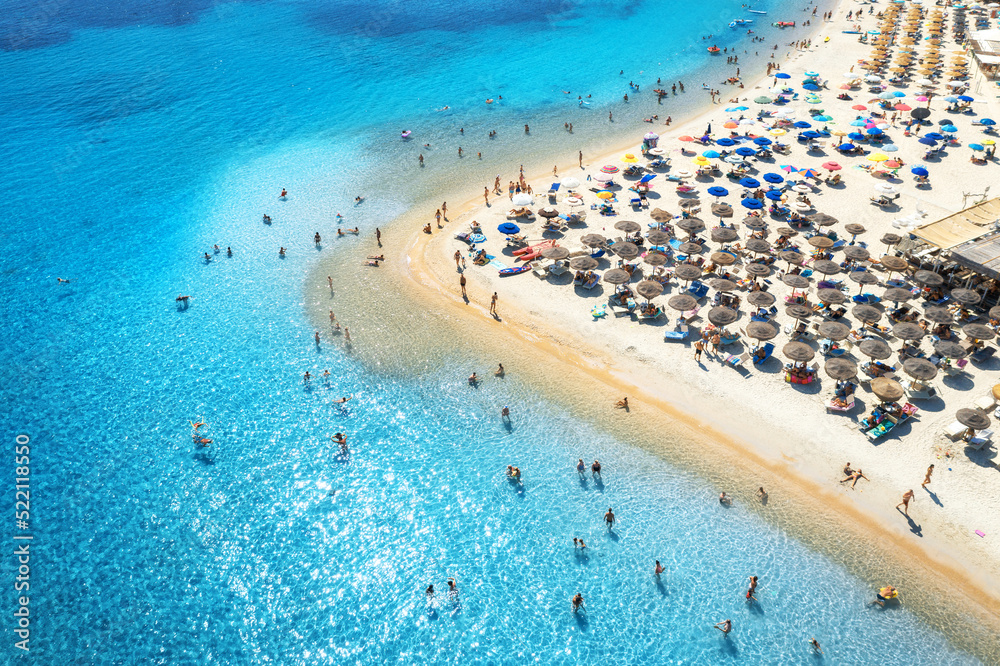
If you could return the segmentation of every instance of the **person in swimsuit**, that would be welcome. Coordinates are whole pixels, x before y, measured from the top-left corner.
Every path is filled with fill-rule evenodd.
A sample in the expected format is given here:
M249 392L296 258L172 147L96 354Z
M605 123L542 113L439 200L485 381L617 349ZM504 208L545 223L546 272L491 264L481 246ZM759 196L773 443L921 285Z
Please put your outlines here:
M591 466L592 477L596 478L597 476L602 478L601 465L599 461L595 459Z
M585 474L586 466L582 458L579 459L576 467L578 474L581 478L585 478Z
M474 372L473 372L468 379L468 383L471 385L475 386L478 382L479 381L476 373Z
M574 613L578 612L583 606L584 602L582 594L578 593L572 598L572 609Z
M758 577L754 575L749 577L749 588L746 594L746 598L748 601L752 599L752 600L757 601L754 593L758 584Z
M495 376L501 377L504 376L505 372L502 362L500 365L499 363L498 369L494 372Z
M335 404L341 404L345 403L351 399L351 397L342 397L341 399L337 400L334 401Z
M434 596L434 588L433 584L429 585L425 592L425 594L428 600L432 599Z
M732 500L725 492L721 492L719 496L719 503L728 506L732 505Z
M816 638L811 638L809 643L815 652L822 654L823 652Z
M732 623L731 619L727 619L722 622L712 625L719 630L725 635L728 636L732 629Z
M609 531L613 529L615 521L615 516L610 506L607 512L604 517L606 523Z
M657 559L655 561L654 573L658 579L665 569Z

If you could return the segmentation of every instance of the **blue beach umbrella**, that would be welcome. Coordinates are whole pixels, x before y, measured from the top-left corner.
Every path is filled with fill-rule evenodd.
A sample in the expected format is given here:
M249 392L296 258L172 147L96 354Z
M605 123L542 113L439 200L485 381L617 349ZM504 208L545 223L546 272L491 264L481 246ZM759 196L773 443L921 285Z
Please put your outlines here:
M784 178L778 174L774 173L765 173L762 177L764 181L774 184L782 183L784 180Z
M957 97L959 101L967 102L971 102L974 101L974 98L970 96L966 95L961 95Z
M641 184L647 183L651 181L657 177L657 174L645 174L638 182Z
M813 116L813 120L820 122L828 122L833 119L832 118L831 116L820 114L822 115L817 115Z
M919 139L918 143L925 145L932 146L937 146L937 141L929 136L922 137L924 138Z
M760 186L760 182L753 178L747 177L743 177L739 182L740 185L746 188L756 188Z
M852 151L857 147L853 144L849 143L838 145L837 149L844 152Z
M775 201L780 201L783 195L779 190L770 190L765 193L765 197L770 200Z
M859 118L855 120L850 123L850 126L857 127L863 127L867 125L866 121Z
M764 204L759 199L753 198L742 199L741 203L744 207L753 210L758 210L764 207Z
M796 121L793 126L797 128L804 129L811 128L812 126L811 124L805 121Z
M721 154L716 151L712 150L707 150L702 153L703 156L707 158L719 158Z
M883 152L897 152L899 149L897 145L890 143L882 145Z
M763 137L758 137L752 140L754 144L761 146L767 146L772 144L772 141L770 139Z
M848 138L854 141L859 141L864 140L865 136L858 132L853 132L848 134Z
M992 126L997 125L995 121L989 118L984 118L979 121L980 125L987 126Z
M904 93L900 91L893 91L892 95L896 98L902 98L906 97L906 93Z
M737 148L734 152L739 155L744 156L751 156L756 155L756 151L752 148L745 146Z
M942 132L949 133L954 133L958 131L958 128L952 125L946 125L942 127L941 128Z
M820 73L813 71L805 71L804 74L809 77L818 77Z
M882 130L876 127L874 127L866 130L866 134L870 135L871 136L878 136L883 134Z
M516 234L520 232L520 229L517 225L510 222L506 222L499 225L497 229L503 234Z
M729 193L727 189L719 186L714 186L707 189L709 195L717 197L721 197L725 196Z
M727 147L735 145L736 141L728 137L724 137L716 141L716 144L722 146Z
M803 136L807 138L814 139L820 137L820 133L813 130L809 130L802 133L802 137Z
M778 72L780 73L775 74L775 78L780 79L789 79L791 78L789 74L782 72Z
M802 89L813 91L820 90L820 87L814 83L807 83L802 86L804 88Z
M911 169L911 173L917 176L921 177L925 177L929 175L929 173L927 169L923 167L918 166Z
M974 151L982 151L984 150L984 146L980 144L974 143L970 144L968 144L968 147Z
M949 96L944 96L943 100L950 103L954 103L958 101L958 97L951 95Z
M925 135L925 138L931 139L937 141L944 140L945 136L937 132L932 132Z

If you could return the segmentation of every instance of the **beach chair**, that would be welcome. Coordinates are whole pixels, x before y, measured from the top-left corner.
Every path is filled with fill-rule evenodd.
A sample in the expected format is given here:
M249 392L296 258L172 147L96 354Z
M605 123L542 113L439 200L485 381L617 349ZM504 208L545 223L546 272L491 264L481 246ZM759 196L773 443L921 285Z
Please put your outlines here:
M955 420L944 429L943 434L950 440L954 441L964 433L968 428L956 420Z
M549 200L554 203L556 200L557 194L560 187L560 183L556 182L551 185L550 189L547 193Z
M996 348L991 346L987 346L970 356L971 360L980 363L994 356L996 352Z
M725 360L725 364L731 367L736 368L740 367L744 362L750 358L750 353L745 353L739 356L735 355L728 355Z
M686 291L697 299L699 300L707 295L708 289L709 286L695 279L691 284Z
M993 431L989 429L979 431L979 432L969 440L968 447L975 450L979 450L985 447L990 443Z
M764 344L762 348L764 353L763 357L758 357L755 350L753 358L753 363L755 366L759 365L771 357L774 349L774 345L769 342Z
M689 329L683 319L679 319L673 330L667 331L664 334L664 341L683 341L688 337Z
M992 395L985 395L974 401L973 406L986 412L989 412L993 410L996 404L996 403Z
M842 406L835 404L832 397L826 404L826 408L829 413L829 411L844 412L849 411L855 407L855 397L853 394L848 397L847 406Z

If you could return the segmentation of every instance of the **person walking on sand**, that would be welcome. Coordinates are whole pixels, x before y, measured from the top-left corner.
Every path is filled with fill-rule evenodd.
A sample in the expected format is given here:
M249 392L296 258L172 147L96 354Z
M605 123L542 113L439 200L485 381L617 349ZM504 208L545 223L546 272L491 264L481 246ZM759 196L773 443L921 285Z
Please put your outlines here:
M460 277L460 284L462 297L468 301L468 297L466 289L466 279L463 273Z
M487 187L484 187L484 197L485 203L488 207L489 203L489 191Z
M711 338L711 342L713 354L718 355L721 345L721 337L719 333L715 332Z
M376 228L375 233L376 238L378 246L382 248L381 237L381 233L379 228Z
M582 170L583 166L583 155L582 150L578 152L578 156L579 166Z
M454 255L454 259L456 264L456 270L460 272L461 268L461 254L460 250L456 250Z
M931 476L935 467L932 463L928 468L926 472L925 478L921 485L925 488L931 481Z
M700 339L695 342L695 351L694 358L697 362L701 363L701 356L704 350L704 342Z
M608 529L610 532L613 528L616 519L611 507L610 506L607 512L604 517Z
M434 215L436 221L437 227L440 228L441 226L441 220L442 216L441 211L439 208Z
M494 316L494 317L498 316L496 309L497 299L498 301L498 295L495 291L491 298L490 310L490 314Z
M904 493L904 494L900 503L896 505L897 510L901 505L904 509L903 513L908 517L908 508L909 502L914 498L914 493L912 489Z
M447 222L447 203L443 202L441 209L443 217Z

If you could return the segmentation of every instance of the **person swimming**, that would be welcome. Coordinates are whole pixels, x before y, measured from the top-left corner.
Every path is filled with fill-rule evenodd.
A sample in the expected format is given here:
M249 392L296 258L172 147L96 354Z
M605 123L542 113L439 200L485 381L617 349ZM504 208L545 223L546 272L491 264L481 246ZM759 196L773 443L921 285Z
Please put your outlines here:
M574 613L578 612L582 608L584 608L584 601L583 597L581 593L577 593L576 595L572 597L572 609Z
M476 373L474 372L469 376L468 381L468 383L473 386L477 384L479 380Z

